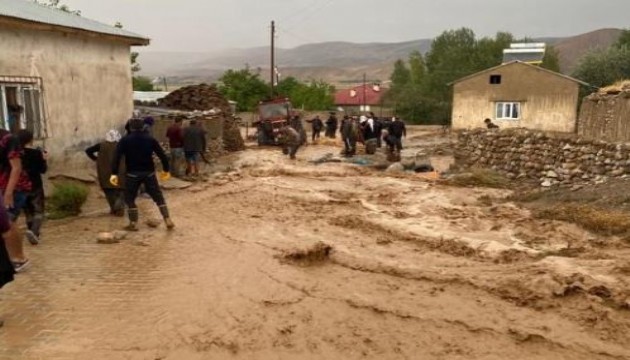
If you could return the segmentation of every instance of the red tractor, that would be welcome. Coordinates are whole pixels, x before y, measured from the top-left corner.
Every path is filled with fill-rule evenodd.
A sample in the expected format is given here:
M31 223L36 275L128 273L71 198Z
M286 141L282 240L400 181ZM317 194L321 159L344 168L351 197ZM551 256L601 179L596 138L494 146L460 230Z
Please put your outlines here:
M289 124L294 114L290 100L287 98L280 98L272 100L260 102L258 107L259 115L258 119L254 124L257 128L257 137L259 145L276 145L279 132L281 128Z

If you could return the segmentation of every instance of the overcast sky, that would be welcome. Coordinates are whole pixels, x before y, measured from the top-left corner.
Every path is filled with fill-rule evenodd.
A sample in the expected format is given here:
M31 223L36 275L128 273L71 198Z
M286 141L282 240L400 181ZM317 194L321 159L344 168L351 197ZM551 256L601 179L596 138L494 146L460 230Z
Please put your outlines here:
M491 35L500 30L510 31L517 36L561 36L574 35L606 27L630 27L630 0L384 0L100 0L61 0L72 8L81 10L83 16L110 24L120 21L129 30L148 36L153 40L149 51L197 51L202 52L223 48L238 48L267 45L269 24L272 19L278 22L278 47L292 47L306 43L333 41L368 42L395 42L434 37L446 29L470 27L479 35Z

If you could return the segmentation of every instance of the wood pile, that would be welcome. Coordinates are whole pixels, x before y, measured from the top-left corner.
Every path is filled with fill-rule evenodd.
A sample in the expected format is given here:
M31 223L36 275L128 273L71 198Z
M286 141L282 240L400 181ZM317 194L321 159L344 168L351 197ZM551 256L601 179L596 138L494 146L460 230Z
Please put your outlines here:
M215 85L202 84L184 87L172 92L165 97L159 100L159 106L184 111L209 111L213 110L218 116L222 116L224 120L223 131L223 145L226 151L239 151L244 149L245 145L237 122L232 113L231 107L227 99L220 93Z

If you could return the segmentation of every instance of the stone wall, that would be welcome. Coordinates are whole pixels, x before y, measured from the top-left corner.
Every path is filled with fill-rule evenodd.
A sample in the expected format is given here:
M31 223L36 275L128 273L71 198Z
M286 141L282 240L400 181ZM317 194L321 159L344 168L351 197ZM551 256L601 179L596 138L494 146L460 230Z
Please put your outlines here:
M511 129L499 131L479 129L459 132L456 148L456 164L466 166L475 166L497 170L511 179L529 179L537 181L543 186L566 185L591 182L598 183L613 177L624 177L630 174L630 144L625 144L586 140L570 134L555 134L517 129Z

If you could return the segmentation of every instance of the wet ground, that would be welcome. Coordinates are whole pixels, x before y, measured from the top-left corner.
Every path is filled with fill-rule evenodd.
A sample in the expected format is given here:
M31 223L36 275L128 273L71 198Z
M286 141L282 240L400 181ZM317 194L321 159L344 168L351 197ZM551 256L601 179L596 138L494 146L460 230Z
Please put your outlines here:
M125 221L100 214L98 198L91 201L87 217L47 224L43 245L28 249L35 266L0 292L0 312L6 323L0 331L0 359L474 359L630 359L630 251L619 239L598 237L570 224L532 219L528 211L498 199L509 195L507 190L452 187L428 181L412 173L391 174L347 163L312 164L309 160L340 151L332 145L307 146L293 163L276 149L250 149L222 160L223 173L183 190L166 193L178 228L173 232L145 227L118 244L98 245L95 240L97 232L119 229ZM436 133L420 132L409 138L407 153L431 152L435 166L445 171L450 160L442 148L447 140ZM142 200L141 217L158 216L149 200Z

